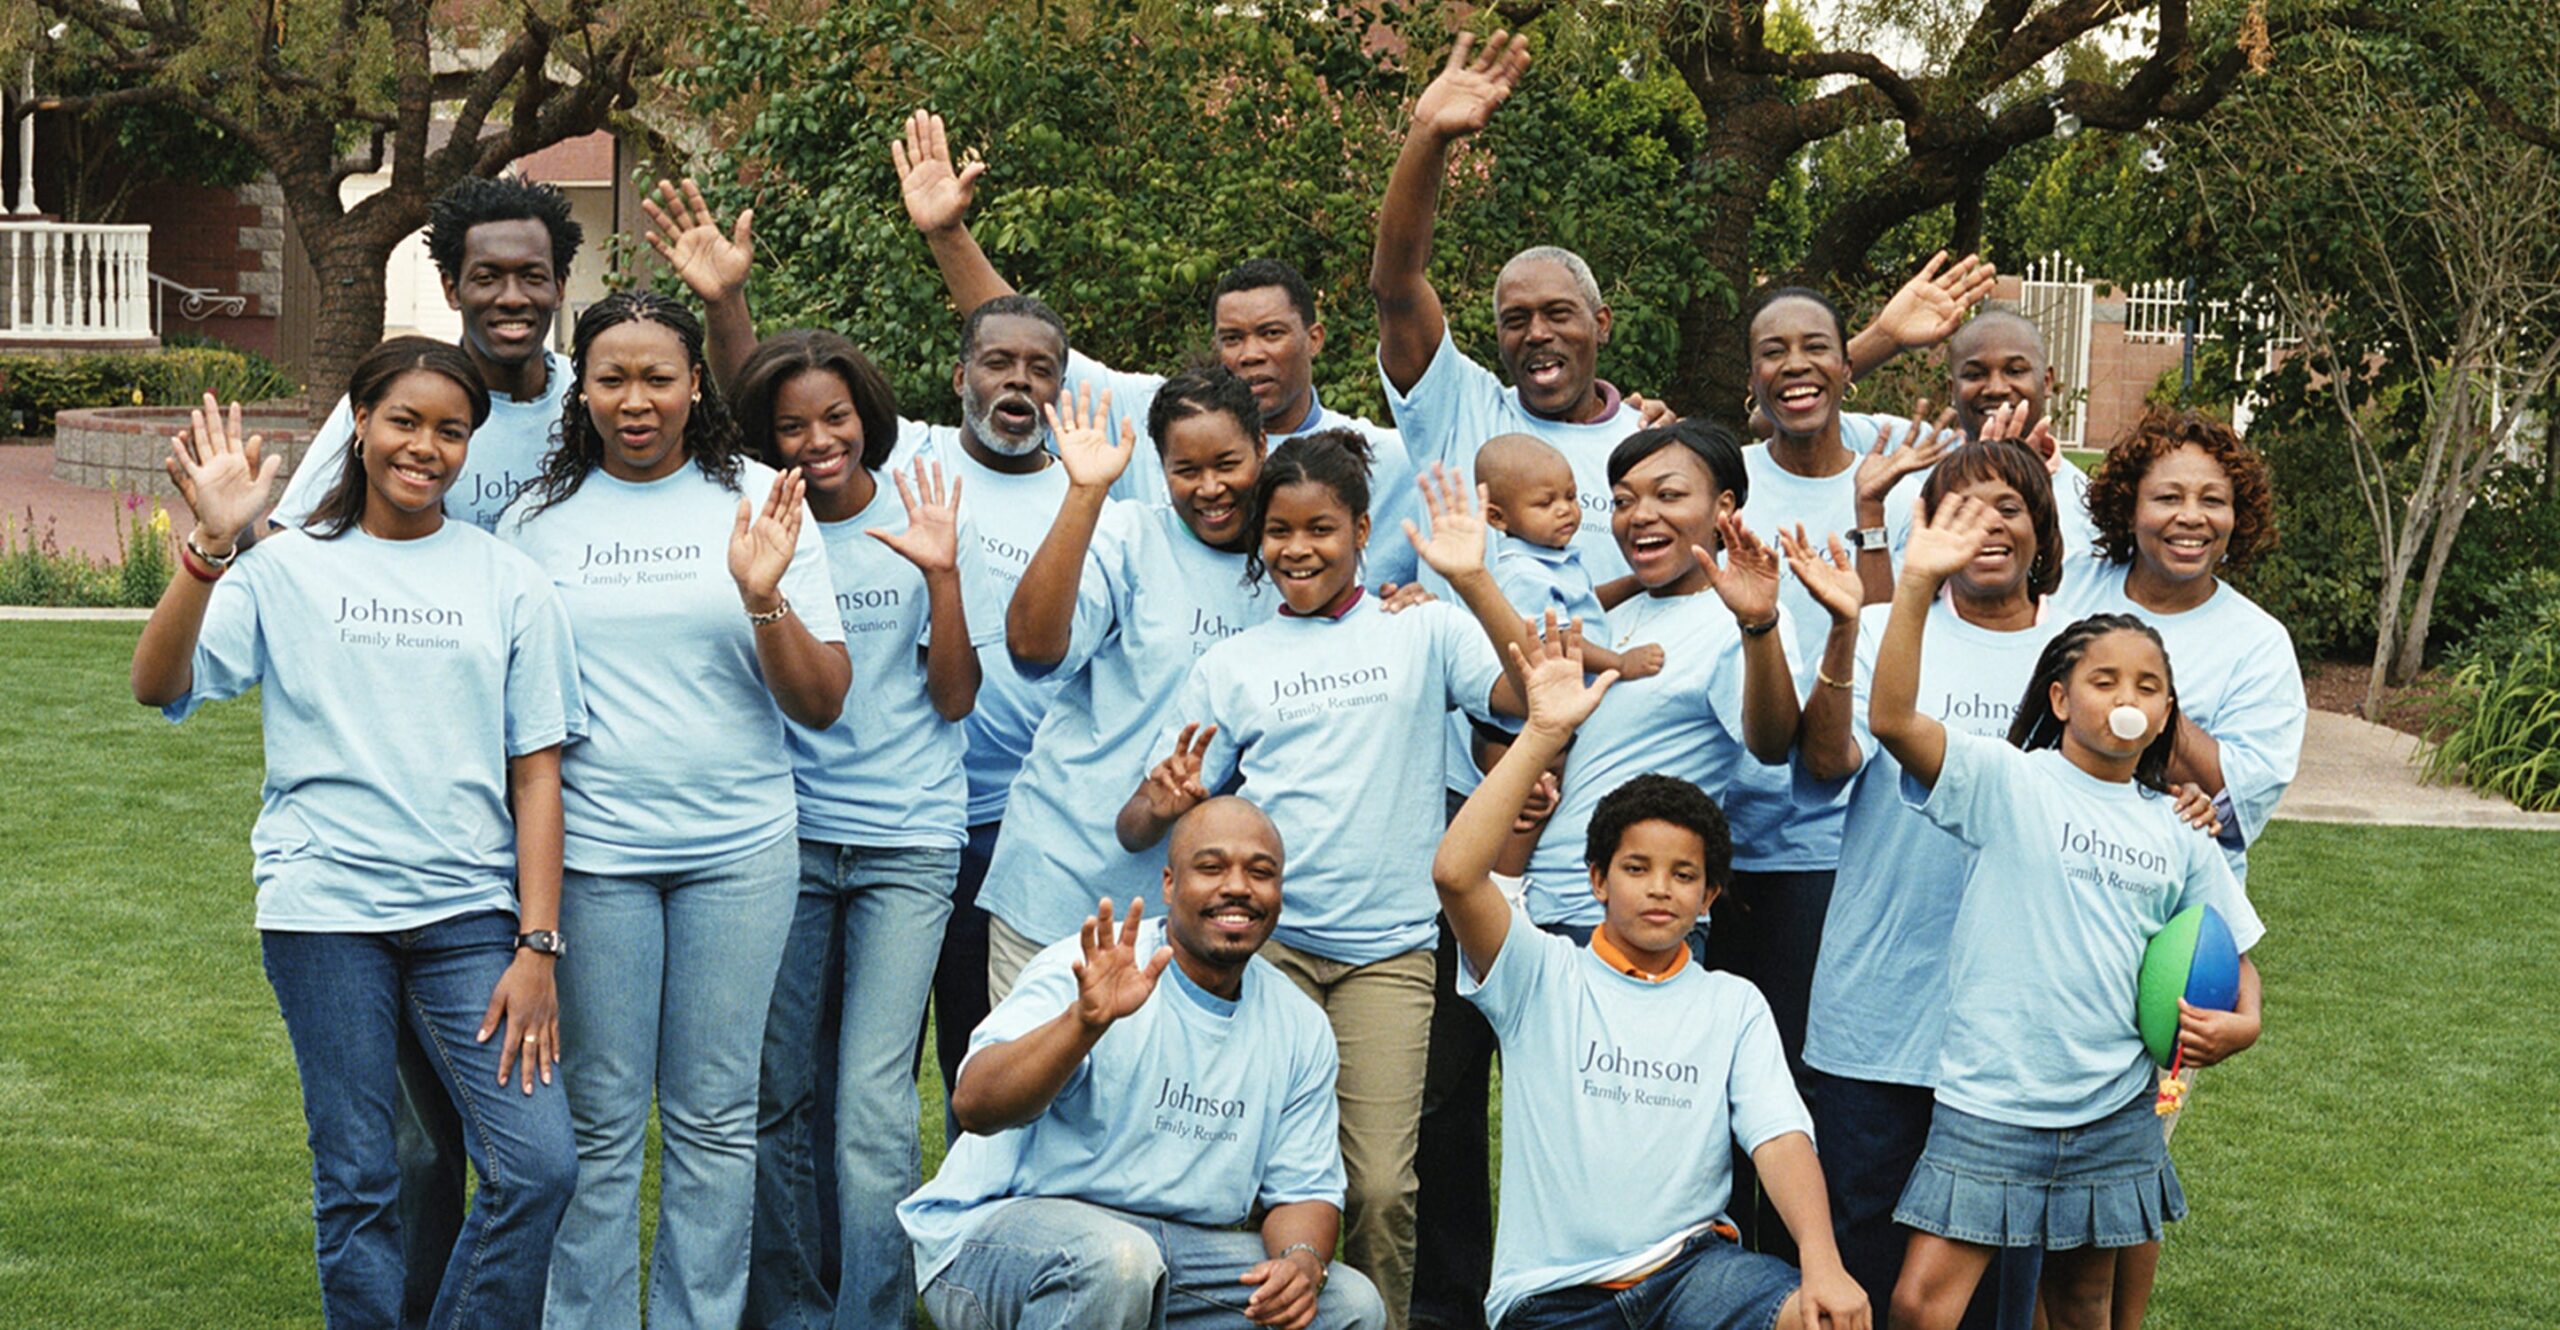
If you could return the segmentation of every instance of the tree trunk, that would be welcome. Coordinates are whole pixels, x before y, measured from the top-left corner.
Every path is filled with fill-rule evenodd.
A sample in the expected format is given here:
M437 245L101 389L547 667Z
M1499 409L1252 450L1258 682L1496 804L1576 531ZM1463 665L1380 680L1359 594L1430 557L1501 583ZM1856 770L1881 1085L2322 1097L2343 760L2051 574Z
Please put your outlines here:
M387 295L385 267L388 253L348 235L332 235L324 241L304 229L320 291L306 392L315 415L326 411L345 390L352 367L381 340Z
M2448 483L2448 489L2460 488L2461 494L2449 494L2439 504L2434 531L2415 600L2403 629L2392 664L2389 682L2398 686L2412 681L2423 667L2425 650L2430 630L2432 603L2473 495L2471 486Z
M1703 292L1693 295L1679 315L1676 365L1669 395L1673 406L1687 414L1702 414L1741 430L1749 414L1745 401L1749 379L1746 310L1757 281L1752 262L1752 220L1787 162L1787 152L1772 153L1773 134L1757 123L1764 117L1744 109L1726 115L1693 167L1716 184L1694 237L1701 253L1728 285L1728 292Z
M2401 603L2406 584L2408 560L2386 544L2384 576L2377 603L2377 637L2366 688L2358 713L2368 720L2378 720L2387 673L2391 665L2402 622Z

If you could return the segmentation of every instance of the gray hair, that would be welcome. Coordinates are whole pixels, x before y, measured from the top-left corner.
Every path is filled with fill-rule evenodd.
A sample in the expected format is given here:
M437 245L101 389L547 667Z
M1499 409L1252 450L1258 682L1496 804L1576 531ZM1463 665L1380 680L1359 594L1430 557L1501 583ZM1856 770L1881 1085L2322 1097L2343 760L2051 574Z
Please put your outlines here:
M1527 248L1517 253L1506 262L1497 278L1497 287L1524 265L1543 262L1561 265L1572 278L1579 293L1591 310L1596 311L1603 307L1601 288L1586 261L1575 252L1558 246L1543 245Z

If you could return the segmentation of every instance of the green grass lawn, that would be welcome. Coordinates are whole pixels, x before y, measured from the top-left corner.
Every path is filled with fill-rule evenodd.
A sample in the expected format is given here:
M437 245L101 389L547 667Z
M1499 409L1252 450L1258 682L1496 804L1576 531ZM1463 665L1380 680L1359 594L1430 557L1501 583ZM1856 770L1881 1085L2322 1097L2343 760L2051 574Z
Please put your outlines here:
M6 753L6 821L0 821L0 1327L310 1326L317 1323L306 1153L290 1051L257 962L246 835L257 806L258 726L253 702L227 703L175 728L128 701L125 678L134 624L0 623L0 753ZM2152 1322L2157 1328L2560 1326L2550 1223L2560 1212L2560 1133L2551 1014L2560 1008L2559 839L2532 833L2428 832L2280 824L2253 856L2255 896L2273 931L2259 953L2270 993L2267 1039L2258 1050L2208 1077L2176 1143L2194 1214L2172 1230ZM938 1086L927 1086L927 1161L940 1157ZM385 679L385 705L433 705Z

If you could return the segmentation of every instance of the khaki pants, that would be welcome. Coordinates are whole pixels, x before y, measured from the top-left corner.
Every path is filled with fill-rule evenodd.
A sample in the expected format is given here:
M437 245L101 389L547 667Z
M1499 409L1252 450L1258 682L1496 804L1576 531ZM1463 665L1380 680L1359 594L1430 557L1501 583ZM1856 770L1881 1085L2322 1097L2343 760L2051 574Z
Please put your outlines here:
M1002 919L988 915L988 998L990 1010L1006 998L1023 969L1047 945L1031 940L1006 924Z
M1343 1244L1345 1261L1376 1285L1393 1330L1407 1325L1415 1241L1416 1149L1433 1001L1433 953L1424 949L1358 967L1298 951L1274 941L1260 951L1323 1009L1336 1036L1340 1061L1337 1089L1340 1115L1340 1142L1347 1178Z

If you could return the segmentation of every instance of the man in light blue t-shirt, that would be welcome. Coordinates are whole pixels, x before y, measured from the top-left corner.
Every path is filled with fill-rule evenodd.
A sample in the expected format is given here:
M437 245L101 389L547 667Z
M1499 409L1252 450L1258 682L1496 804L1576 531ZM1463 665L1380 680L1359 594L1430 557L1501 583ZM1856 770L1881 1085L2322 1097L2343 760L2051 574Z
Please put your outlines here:
M1253 388L1269 447L1318 430L1348 428L1362 435L1372 446L1372 535L1363 552L1365 582L1372 586L1412 582L1418 566L1401 524L1422 519L1414 468L1395 429L1323 406L1313 380L1313 363L1326 341L1313 290L1296 267L1275 258L1254 258L1238 264L1223 275L1211 297L1211 336L1218 361ZM957 308L965 311L1014 292L969 232L965 218L983 162L955 169L941 117L921 110L912 115L895 155L910 218L927 240ZM1097 400L1109 393L1109 435L1116 439L1124 422L1143 433L1151 404L1165 376L1114 369L1078 352L1068 359L1064 387L1069 396L1088 388ZM1112 490L1114 498L1149 504L1161 502L1166 487L1160 461L1143 448Z
M1163 876L1166 919L1141 921L1137 903L1119 924L1107 899L1080 933L1039 953L976 1033L950 1098L963 1129L936 1177L901 1204L923 1301L938 1323L1034 1330L1233 1324L1375 1330L1386 1316L1376 1292L1355 1270L1332 1265L1345 1178L1336 1141L1335 1046L1322 1012L1258 954L1282 913L1282 843L1270 820L1243 798L1219 797L1199 805L1173 829Z
M1538 929L1494 885L1490 872L1530 791L1611 685L1586 683L1578 636L1566 630L1541 643L1527 674L1529 714L1520 736L1455 817L1434 861L1434 882L1465 967L1457 988L1492 1024L1503 1049L1503 1195L1536 1200L1502 1209L1485 1316L1502 1330L1597 1325L1726 1330L1862 1330L1872 1322L1866 1295L1842 1267L1832 1236L1823 1172L1766 1002L1747 981L1694 964L1687 937L1732 873L1730 835L1712 798L1676 777L1641 775L1609 794L1591 816L1586 855L1591 892L1606 912L1585 946ZM1803 1256L1803 1277L1777 1257L1744 1250L1726 1213L1731 1191L1730 1142L1744 1148Z

